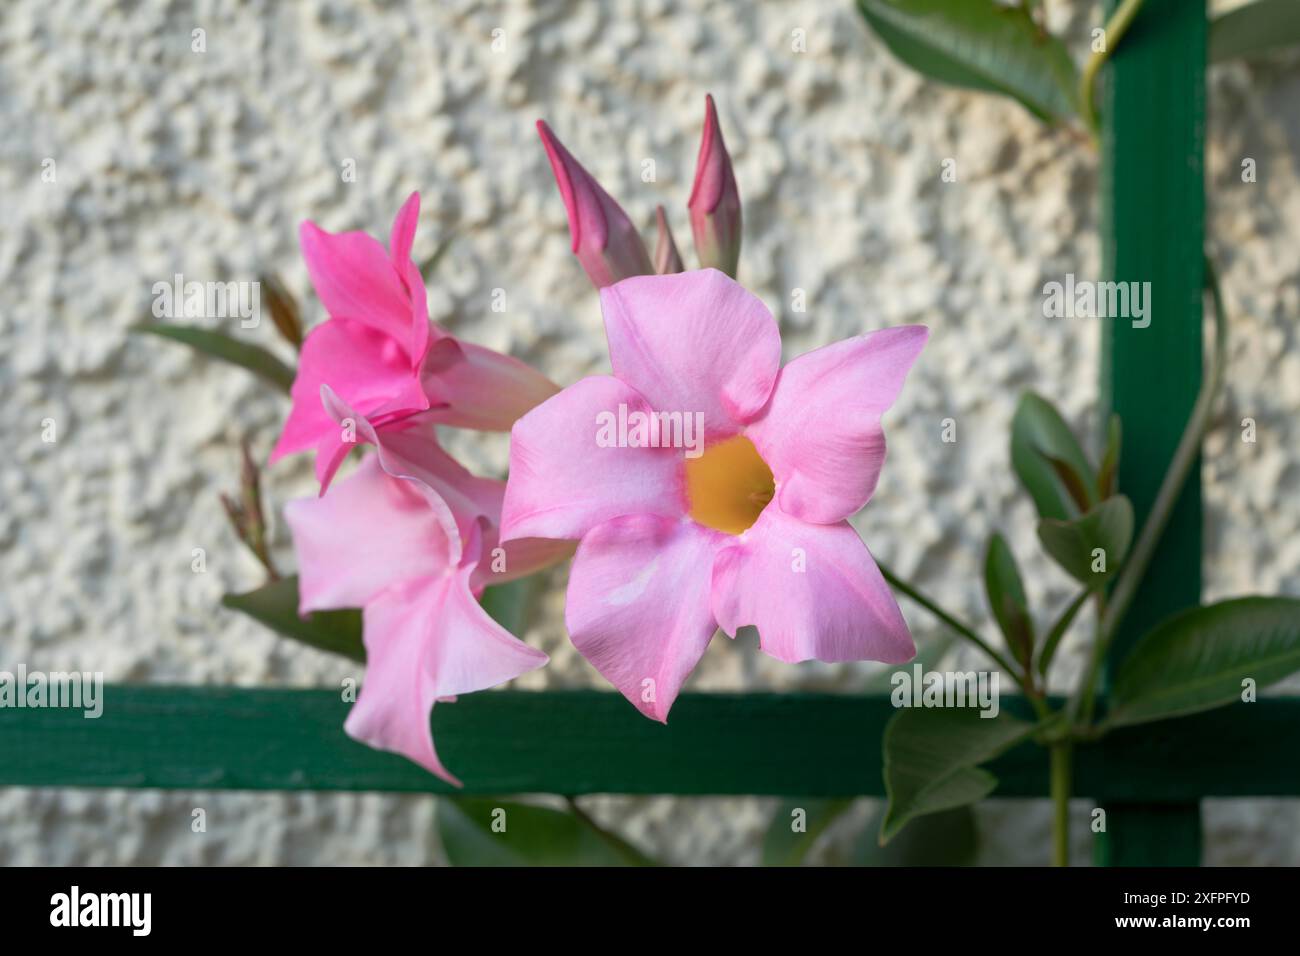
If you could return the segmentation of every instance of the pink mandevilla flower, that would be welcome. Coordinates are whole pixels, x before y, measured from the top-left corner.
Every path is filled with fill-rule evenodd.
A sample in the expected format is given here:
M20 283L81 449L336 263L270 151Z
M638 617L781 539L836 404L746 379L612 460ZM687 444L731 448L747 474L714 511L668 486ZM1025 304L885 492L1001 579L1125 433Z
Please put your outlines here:
M778 325L761 301L723 273L710 270L629 278L600 290L613 374L583 378L522 417L512 431L511 464L502 517L502 538L580 539L570 576L565 619L576 648L644 714L661 722L719 626L731 637L743 625L756 625L762 650L783 661L909 661L915 649L898 605L864 544L846 520L871 499L886 453L880 416L893 404L929 333L923 326L896 327L857 336L805 354L782 368ZM612 420L648 423L654 427L627 427L625 441L610 442ZM687 448L689 426L702 425L703 443Z
M292 390L292 408L270 461L295 452L316 450L316 474L325 488L351 447L348 437L324 411L321 401L321 386L329 386L381 431L416 415L441 424L488 430L508 430L519 416L558 390L549 380L519 360L455 338L429 321L424 281L411 257L419 210L419 193L411 194L393 221L388 250L375 238L358 231L332 234L307 221L300 228L301 247L313 285L330 318L306 336Z
M476 599L486 585L525 576L565 555L554 542L518 541L503 549L497 548L497 524L505 483L473 476L439 447L430 422L409 419L380 430L324 386L323 409L333 428L348 418L357 423L358 438L377 446L377 453L366 456L357 469L322 496L292 501L285 508L299 562L300 614L326 609L362 608L367 670L361 692L344 725L348 735L377 748L401 753L451 783L460 785L437 757L429 724L433 703L499 684L545 664L548 656L520 641L492 620Z

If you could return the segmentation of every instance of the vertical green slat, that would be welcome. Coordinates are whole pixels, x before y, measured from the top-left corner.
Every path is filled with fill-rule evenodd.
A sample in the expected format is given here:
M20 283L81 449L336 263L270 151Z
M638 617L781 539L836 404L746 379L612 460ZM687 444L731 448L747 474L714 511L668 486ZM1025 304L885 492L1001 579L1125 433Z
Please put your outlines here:
M1201 380L1204 205L1203 171L1207 26L1205 0L1148 0L1117 49L1103 79L1103 253L1107 278L1119 281L1150 281L1149 328L1134 328L1127 319L1105 319L1102 393L1124 421L1120 489L1132 499L1140 526L1148 513L1192 407ZM1142 633L1171 612L1199 601L1201 566L1201 492L1198 468L1194 468L1117 641L1112 662L1122 656ZM1099 836L1097 861L1108 865L1197 864L1200 858L1200 824L1198 804L1107 806L1107 832Z

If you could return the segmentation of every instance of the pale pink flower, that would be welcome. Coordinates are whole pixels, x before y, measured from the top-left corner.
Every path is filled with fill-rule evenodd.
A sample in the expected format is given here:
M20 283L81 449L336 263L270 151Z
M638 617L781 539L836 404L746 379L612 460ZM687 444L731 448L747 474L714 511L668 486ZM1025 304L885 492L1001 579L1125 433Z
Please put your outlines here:
M323 496L291 501L285 508L299 563L300 614L327 609L362 608L367 668L362 690L345 723L347 734L374 747L400 753L453 784L460 784L437 757L429 725L433 703L499 684L545 664L547 656L520 641L492 620L476 599L486 585L528 575L564 555L553 542L517 541L498 551L497 528L505 483L472 476L438 445L431 422L408 419L380 430L326 387L322 398L330 422L356 421L358 438L378 448Z
M846 520L870 500L886 453L880 415L892 405L928 334L921 325L884 329L809 352L780 368L781 342L775 319L760 300L721 272L712 270L630 278L600 291L613 374L584 378L521 418L512 431L511 464L502 520L502 538L580 539L570 576L565 617L574 645L644 714L661 721L719 626L732 637L740 626L756 625L762 650L783 661L908 661L915 649L902 613L866 547ZM627 428L626 447L611 446L610 421L657 414L667 429ZM687 445L686 422L702 427L703 450L664 445Z
M519 360L455 338L429 321L424 282L410 255L418 219L419 195L413 192L398 213L392 227L388 249L370 235L357 231L332 234L307 221L300 228L301 247L313 285L330 318L306 335L292 392L293 405L270 461L295 452L316 450L316 475L326 487L351 446L321 406L321 386L328 385L380 430L419 414L438 423L489 430L507 430L520 415L557 391L551 382Z

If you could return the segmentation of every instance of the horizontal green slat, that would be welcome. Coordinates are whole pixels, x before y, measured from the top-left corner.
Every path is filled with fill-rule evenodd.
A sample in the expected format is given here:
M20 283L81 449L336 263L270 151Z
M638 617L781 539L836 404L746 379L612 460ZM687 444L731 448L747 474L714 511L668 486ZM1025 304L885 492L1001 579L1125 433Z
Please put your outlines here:
M882 795L880 741L883 725L895 711L885 696L687 694L678 699L667 727L643 718L619 695L596 691L500 692L472 695L434 710L434 727L441 758L467 783L467 792L638 793L793 795ZM104 716L91 721L72 710L0 709L0 785L275 790L444 791L442 783L397 756L379 753L349 740L340 729L348 706L331 690L205 688L150 685L106 686ZM1106 747L1079 748L1076 793L1101 799L1176 802L1207 796L1300 795L1300 764L1282 758L1300 720L1300 697L1238 705L1187 719L1132 728L1109 737ZM1048 771L1042 751L1031 744L996 762L1000 796L1045 796Z

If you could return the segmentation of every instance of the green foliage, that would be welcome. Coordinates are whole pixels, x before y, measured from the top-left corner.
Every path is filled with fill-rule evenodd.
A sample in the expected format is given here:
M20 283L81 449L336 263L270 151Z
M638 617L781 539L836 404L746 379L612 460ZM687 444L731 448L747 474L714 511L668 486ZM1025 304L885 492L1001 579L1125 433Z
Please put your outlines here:
M1096 488L1096 480L1089 463L1073 434L1053 405L1036 394L1026 392L1021 398L1012 421L1011 460L1013 468L1034 502L1041 518L1066 520L1088 509L1096 500L1086 489ZM1076 500L1079 489L1083 489L1085 507Z
M1133 538L1134 515L1131 503L1125 496L1116 495L1097 505L1081 517L1071 520L1044 519L1039 522L1038 535L1045 549L1064 570L1081 583L1091 588L1100 587L1119 571Z
M996 778L980 766L1025 739L1034 731L1035 726L1001 711L995 718L983 717L977 708L904 708L890 720L883 737L884 779L889 805L881 823L880 842L885 846L911 819L978 801L996 789Z
M1209 58L1212 63L1273 52L1300 43L1300 4L1293 0L1255 0L1257 1L1235 9L1213 20L1210 25L1209 38Z
M207 356L244 368L273 385L285 394L289 394L295 375L294 370L264 348L239 340L220 332L201 328L162 324L147 323L133 326L132 331L147 333L184 344Z
M1027 668L1032 658L1035 635L1021 578L1013 553L1001 535L993 534L987 546L984 570L986 591L990 607L1001 630L1019 661Z
M342 655L358 662L364 662L366 657L362 639L362 620L360 610L316 611L304 618L298 615L299 597L297 576L290 576L267 584L255 590L240 594L227 594L222 599L222 605L248 615L276 632L322 650Z
M538 575L531 576L487 587L481 596L480 602L489 615L500 625L512 634L519 635L525 630L528 618L540 579Z
M762 851L762 865L767 866L797 866L802 864L809 852L829 826L852 806L853 800L846 799L793 798L782 803L775 812L764 836ZM802 828L796 829L797 822Z
M1060 642L1069 629L1077 614L1089 596L1093 593L1091 589L1085 589L1074 598L1048 633L1040 651L1037 666L1038 673L1045 678L1049 672L1050 666Z
M867 867L927 866L969 866L975 863L979 846L979 836L973 808L970 804L916 818L886 845L882 846L876 835L880 827L880 814L870 822L859 838L854 853L853 865Z
M1098 471L1097 484L1099 498L1103 500L1112 496L1117 490L1119 465L1122 441L1122 424L1118 415L1112 414L1108 422L1106 444Z
M437 817L438 832L449 861L456 866L632 866L653 865L652 861L625 841L596 827L583 815L515 801L468 797L444 797L439 802Z
M1042 121L1058 121L1068 119L1078 114L1077 93L1079 82L1076 68L1061 40L1044 32L1022 8L1002 5L990 0L858 0L858 8L869 25L899 59L929 78L960 87L999 93L1017 100Z
M298 616L299 598L297 575L269 582L260 588L240 594L227 594L222 599L223 606L242 612L280 634L317 648L362 662L366 659L362 636L362 616L360 610L350 609L313 612L305 617ZM531 596L536 589L536 575L486 588L481 598L482 605L497 622L513 633L519 633L525 620Z
M1106 726L1123 726L1190 714L1241 700L1244 680L1252 679L1259 688L1300 671L1300 599L1281 597L1245 597L1187 610L1165 621L1143 637L1121 663L1115 679Z

